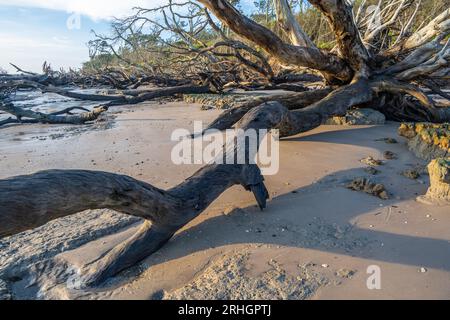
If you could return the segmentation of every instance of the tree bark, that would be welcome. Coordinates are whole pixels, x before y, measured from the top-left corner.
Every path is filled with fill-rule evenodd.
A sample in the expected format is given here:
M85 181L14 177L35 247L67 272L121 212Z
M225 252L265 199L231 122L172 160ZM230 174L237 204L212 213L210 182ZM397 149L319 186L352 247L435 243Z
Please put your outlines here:
M370 55L363 43L358 29L353 18L352 8L348 5L345 0L309 0L315 7L325 15L336 38L341 58L345 58L349 63L351 67L356 74L355 77L362 77L367 79L371 76L370 61Z
M314 49L318 49L301 27L293 14L287 0L273 0L277 17L277 21L281 28L289 37L292 45L307 47Z

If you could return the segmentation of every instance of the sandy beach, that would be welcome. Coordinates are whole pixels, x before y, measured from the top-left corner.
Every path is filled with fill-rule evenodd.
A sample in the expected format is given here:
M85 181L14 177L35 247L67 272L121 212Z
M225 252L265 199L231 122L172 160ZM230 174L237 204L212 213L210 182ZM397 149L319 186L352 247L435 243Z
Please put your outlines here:
M199 217L184 228L160 251L95 290L77 290L68 285L76 268L88 264L136 230L141 221L106 210L85 212L52 222L38 229L0 240L0 274L4 274L0 291L17 299L246 299L450 299L450 206L432 206L417 202L415 197L425 194L429 184L429 178L425 173L415 181L400 175L403 170L426 166L426 162L417 158L408 150L405 139L397 135L398 124L392 122L382 126L323 126L308 133L281 140L280 173L265 178L271 197L267 210L262 212L257 208L253 195L238 187L228 190ZM0 128L0 179L50 169L87 169L125 174L164 189L175 186L198 170L199 166L175 166L169 158L175 142L170 141L171 132L177 128L193 129L193 121L203 120L207 124L221 113L217 110L201 111L199 105L180 102L159 103L155 102L115 108L108 114L108 123L80 127L74 126L25 125ZM391 197L386 200L344 188L354 178L369 176L360 160L369 156L382 160L384 151L393 151L398 159L386 160L373 179L385 185ZM372 266L380 267L381 289L369 290L366 284ZM64 261L59 268L44 262L55 257L56 261ZM395 138L399 144L387 144L382 138Z

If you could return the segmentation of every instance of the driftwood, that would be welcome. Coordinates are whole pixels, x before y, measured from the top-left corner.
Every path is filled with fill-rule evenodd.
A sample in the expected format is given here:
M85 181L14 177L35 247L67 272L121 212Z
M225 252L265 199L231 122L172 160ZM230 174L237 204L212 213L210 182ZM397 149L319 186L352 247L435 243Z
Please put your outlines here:
M333 91L330 87L327 89L323 89L312 91L308 91L299 93L275 95L267 97L263 97L257 98L226 111L210 124L206 130L212 129L223 130L230 129L248 112L252 109L264 103L272 101L277 101L281 103L286 107L291 110L304 108L311 105L316 102L320 101Z
M103 102L103 104L91 111L81 108L72 108L49 114L28 110L15 106L9 97L8 93L0 95L0 110L16 117L0 121L0 126L15 123L40 123L63 124L83 124L97 119L100 114L107 111L109 107L123 105L131 105L164 97L173 96L179 94L193 94L208 93L212 91L208 85L201 86L193 85L147 90L139 90L135 89L122 91L121 93L112 95L106 94L88 94L76 92L58 87L45 85L35 81L28 80L28 75L25 78L8 81L4 83L0 83L0 91L10 91L22 89L32 89L39 90L44 93L54 93L62 96L80 100L84 100L96 102ZM76 114L70 114L74 109L83 109L86 113Z
M244 129L279 129L281 138L308 131L319 126L329 117L343 115L351 108L367 105L376 107L387 115L403 118L441 122L450 121L450 111L436 106L418 84L438 80L448 80L450 52L448 37L450 30L450 9L445 10L428 24L408 36L409 22L392 46L387 49L379 39L380 34L389 34L393 19L404 10L404 1L378 1L393 9L383 16L386 20L379 27L370 29L364 22L371 18L354 15L346 0L309 0L326 19L337 40L336 48L331 52L320 50L307 38L300 25L293 19L287 1L277 0L277 17L288 33L290 44L284 41L272 31L246 17L225 0L198 0L234 33L263 49L268 54L282 63L317 70L325 77L329 88L274 97L256 99L226 112L211 124L209 128L226 129L233 126ZM165 191L128 177L102 172L70 171L48 171L29 176L16 177L0 181L0 236L6 236L39 226L51 220L88 209L109 208L148 220L137 234L102 257L90 270L85 270L85 285L97 284L154 252L170 239L176 231L201 213L210 203L231 186L238 184L253 192L260 207L265 208L268 194L257 165L222 165L210 164L175 188ZM131 102L154 96L152 93L141 93L127 100ZM204 53L208 59L214 60L214 55L209 51ZM181 33L184 37L189 38L189 34ZM110 103L119 103L119 98Z
M96 108L92 111L81 108L69 108L55 113L47 114L17 107L11 104L0 103L0 110L7 113L14 115L16 119L11 118L1 121L0 122L0 126L8 124L21 123L36 123L59 124L71 124L78 125L97 120L100 115L108 110L108 108L103 106ZM70 112L77 109L83 109L85 112L78 114L73 114ZM32 119L30 120L24 120L23 118Z
M191 79L175 79L153 74L149 72L130 73L119 68L107 68L93 71L79 70L76 71L71 69L67 71L62 69L58 71L53 70L50 64L44 62L42 69L43 73L39 74L25 70L11 63L10 65L14 67L19 74L14 75L8 74L0 74L0 83L7 81L14 81L21 80L32 81L43 85L62 86L73 86L88 87L109 86L121 90L134 89L140 86L149 84L169 86L175 86L192 84Z
M265 208L268 195L259 168L255 165L222 165L212 164L199 171L193 176L178 186L168 191L163 191L143 182L128 177L102 172L74 171L50 171L0 181L0 238L42 225L49 221L88 209L107 208L149 220L133 238L118 246L97 262L87 273L85 284L95 284L134 264L158 249L172 237L175 232L202 212L222 193L233 185L240 184L246 189L253 192L261 208ZM241 122L241 129L256 129L277 126L286 116L287 110L278 103L260 106L265 118L258 116L260 112L247 115Z
M112 250L86 271L83 280L85 285L97 285L109 277L131 266L157 250L163 245L182 227L200 214L222 193L233 185L240 184L247 190L252 191L261 209L265 208L268 195L263 178L258 167L251 164L242 165L212 164L202 169L180 185L168 191L163 191L143 182L124 176L101 172L59 170L42 172L29 176L21 176L0 181L0 238L40 226L49 221L89 209L109 208L126 214L141 217L147 220L137 234ZM328 116L344 114L349 107L370 100L371 96L366 94L368 83L359 82L343 88L319 102L301 110L290 111L278 102L270 102L251 109L238 123L237 127L244 130L274 128L279 129L282 137L308 131L320 125ZM247 161L252 157L247 154Z

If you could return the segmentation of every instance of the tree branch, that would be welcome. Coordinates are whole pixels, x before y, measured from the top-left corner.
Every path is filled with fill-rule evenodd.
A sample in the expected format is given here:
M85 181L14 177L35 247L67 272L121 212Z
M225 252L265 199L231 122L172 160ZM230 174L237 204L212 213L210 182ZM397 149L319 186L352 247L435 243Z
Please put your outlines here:
M281 62L288 64L293 64L299 66L308 67L323 72L328 75L328 79L336 78L346 82L350 81L353 77L353 73L343 60L333 55L306 47L289 45L285 43L276 35L271 31L243 15L232 6L225 0L198 0L203 4L211 11L235 33L260 46L266 51Z

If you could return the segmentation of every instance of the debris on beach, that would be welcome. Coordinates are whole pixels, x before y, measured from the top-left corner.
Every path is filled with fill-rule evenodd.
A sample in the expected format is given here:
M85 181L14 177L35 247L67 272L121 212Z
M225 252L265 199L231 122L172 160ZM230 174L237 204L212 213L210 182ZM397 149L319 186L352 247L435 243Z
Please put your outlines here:
M360 162L373 167L375 166L379 166L383 165L383 161L379 160L376 159L371 156L365 158L360 160Z
M398 141L396 139L392 138L391 138L387 137L389 138L384 138L375 140L375 141L379 142L381 142L379 141L384 142L388 144L398 144Z
M348 111L346 115L342 117L333 117L327 120L326 125L342 125L346 126L359 125L384 125L386 121L386 117L378 111L371 109L357 109Z
M394 152L390 151L385 151L383 154L384 158L387 160L393 160L397 159L397 155Z
M384 185L382 184L372 182L371 180L363 177L361 178L357 178L347 185L347 188L351 190L365 192L365 193L379 197L381 199L386 200L390 199L389 194L386 190Z
M340 277L341 278L349 279L353 277L356 273L356 271L347 269L343 268L345 269L341 269L336 272L336 276Z
M377 175L381 172L380 171L373 167L367 167L363 170L367 173L373 175Z
M418 170L412 169L406 169L408 170L404 170L401 174L405 177L414 180L418 179L420 176L420 172L419 174Z

